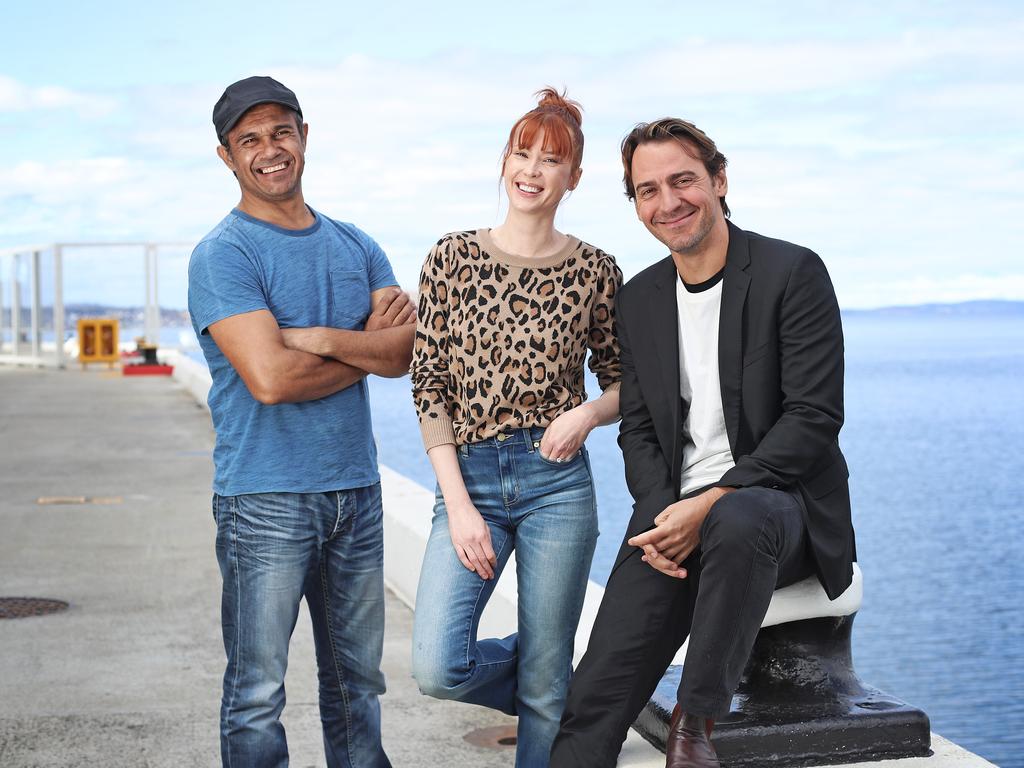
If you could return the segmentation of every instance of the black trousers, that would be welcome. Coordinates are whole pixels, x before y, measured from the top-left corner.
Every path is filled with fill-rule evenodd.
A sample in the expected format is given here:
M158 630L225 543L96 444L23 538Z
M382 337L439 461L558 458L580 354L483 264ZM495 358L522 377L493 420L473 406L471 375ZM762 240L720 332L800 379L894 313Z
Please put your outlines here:
M738 489L716 501L701 527L701 545L683 564L689 574L684 580L663 575L642 561L639 548L621 554L609 579L593 628L587 651L573 677L550 764L553 768L614 766L628 729L647 702L681 644L690 636L679 692L679 704L689 714L713 718L728 713L730 703L775 589L808 577L813 571L802 507L796 496L785 491L758 487Z

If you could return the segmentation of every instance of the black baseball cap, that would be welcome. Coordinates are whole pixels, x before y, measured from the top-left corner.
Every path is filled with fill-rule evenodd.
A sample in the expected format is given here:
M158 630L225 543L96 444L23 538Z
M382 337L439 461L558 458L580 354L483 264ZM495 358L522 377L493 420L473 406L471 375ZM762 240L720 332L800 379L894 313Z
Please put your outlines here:
M260 104L269 103L277 103L294 110L302 120L302 112L295 93L279 82L267 76L253 76L236 82L227 87L213 109L213 121L218 138L223 144L229 131L249 109Z

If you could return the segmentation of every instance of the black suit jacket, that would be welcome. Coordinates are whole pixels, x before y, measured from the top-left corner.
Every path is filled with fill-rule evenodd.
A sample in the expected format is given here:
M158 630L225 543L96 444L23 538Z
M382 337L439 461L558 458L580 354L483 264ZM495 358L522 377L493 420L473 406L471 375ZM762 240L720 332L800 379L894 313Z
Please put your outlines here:
M843 418L844 351L840 314L830 279L820 258L808 249L741 230L730 222L728 250L723 282L719 335L719 366L723 409L729 441L736 464L717 485L738 487L759 486L795 490L801 499L818 574L828 596L834 599L850 585L855 554L846 464L837 441ZM676 290L677 272L671 256L633 277L621 290L616 304L622 368L620 446L624 454L627 482L636 504L625 538L653 527L654 517L679 498L683 444L682 428L689 404L680 397ZM624 544L620 559L633 549Z

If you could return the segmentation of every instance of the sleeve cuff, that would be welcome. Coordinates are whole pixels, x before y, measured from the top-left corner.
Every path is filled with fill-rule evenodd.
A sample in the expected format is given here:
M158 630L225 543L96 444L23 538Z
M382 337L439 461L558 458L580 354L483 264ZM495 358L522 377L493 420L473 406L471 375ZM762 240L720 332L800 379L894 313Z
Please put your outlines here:
M433 419L426 417L420 421L421 434L426 452L437 445L448 444L457 445L453 424L450 418L444 417Z

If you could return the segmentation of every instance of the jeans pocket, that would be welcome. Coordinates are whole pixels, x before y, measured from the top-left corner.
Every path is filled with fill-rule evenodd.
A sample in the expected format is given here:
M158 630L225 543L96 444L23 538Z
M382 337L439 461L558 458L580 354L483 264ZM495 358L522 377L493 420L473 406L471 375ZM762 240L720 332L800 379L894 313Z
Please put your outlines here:
M539 458L541 462L551 467L564 468L575 465L579 461L583 454L583 448L578 449L574 455L566 459L559 461L546 458L542 455L538 444L534 451L535 455Z

